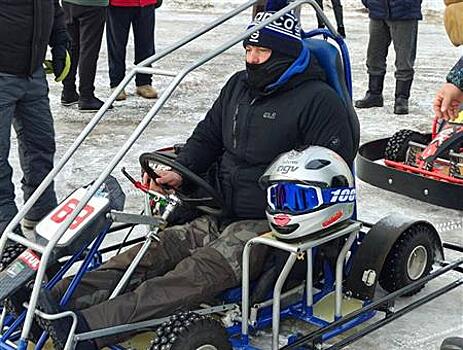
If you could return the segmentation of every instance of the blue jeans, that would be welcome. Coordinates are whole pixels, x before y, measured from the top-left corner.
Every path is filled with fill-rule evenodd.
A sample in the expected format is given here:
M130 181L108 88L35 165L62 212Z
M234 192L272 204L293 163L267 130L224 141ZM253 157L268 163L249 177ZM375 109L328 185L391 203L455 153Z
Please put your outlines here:
M155 10L154 5L143 7L121 7L109 6L108 11L106 34L107 34L108 57L110 84L111 88L116 87L124 78L126 69L125 60L130 27L132 25L134 35L135 65L155 54L154 34L155 22ZM151 85L151 75L145 74L136 74L136 86Z
M0 235L18 211L15 202L14 186L12 182L12 168L8 161L10 148L11 126L13 125L17 136L20 165L23 173L22 188L25 202L29 198L52 168L55 150L55 136L52 116L50 110L48 95L48 87L44 72L40 69L30 77L22 77L0 73ZM39 220L58 204L52 183L27 214L26 218L33 220Z

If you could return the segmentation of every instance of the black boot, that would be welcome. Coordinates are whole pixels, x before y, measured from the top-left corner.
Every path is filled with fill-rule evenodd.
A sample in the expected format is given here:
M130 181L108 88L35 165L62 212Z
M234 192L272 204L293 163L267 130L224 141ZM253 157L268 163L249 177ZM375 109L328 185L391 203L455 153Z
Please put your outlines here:
M61 96L61 104L64 106L70 106L78 103L79 99L79 94L75 91L77 90L67 89L63 89Z
M384 103L382 93L384 81L384 76L377 76L369 75L369 87L364 98L360 100L355 101L355 107L360 108L383 107Z
M53 321L36 316L37 322L43 330L47 331L52 340L56 350L60 350L64 349L72 324L72 318L68 317L61 318ZM42 288L39 293L39 297L37 303L37 308L42 311L48 314L56 314L65 311L52 296L50 291ZM77 314L77 321L76 334L86 332L90 330L85 318L77 311L73 311ZM77 343L76 350L97 350L97 345L92 341L88 340Z
M104 102L94 96L87 97L83 97L81 96L78 102L78 107L80 111L85 112L95 112L97 111L103 106ZM107 109L113 109L112 105Z
M396 84L395 95L394 114L402 115L409 113L408 102L410 94L411 84L412 86L412 80L402 81L397 79Z

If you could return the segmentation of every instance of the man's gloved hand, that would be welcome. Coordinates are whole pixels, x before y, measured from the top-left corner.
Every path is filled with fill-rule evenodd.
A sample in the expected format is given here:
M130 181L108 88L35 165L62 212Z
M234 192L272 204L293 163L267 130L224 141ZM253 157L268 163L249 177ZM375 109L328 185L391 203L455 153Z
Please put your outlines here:
M71 64L71 60L70 55L66 46L67 45L56 45L51 49L52 57L52 70L55 77L55 82L60 82L65 79L70 69Z
M156 10L158 8L162 5L163 1L164 0L157 0L154 6Z
M71 38L65 29L53 32L49 43L52 48L51 51L52 56L51 69L55 76L55 81L60 82L65 79L65 78L69 72L71 64L71 60L69 52L71 45ZM50 64L46 62L45 65L49 67Z

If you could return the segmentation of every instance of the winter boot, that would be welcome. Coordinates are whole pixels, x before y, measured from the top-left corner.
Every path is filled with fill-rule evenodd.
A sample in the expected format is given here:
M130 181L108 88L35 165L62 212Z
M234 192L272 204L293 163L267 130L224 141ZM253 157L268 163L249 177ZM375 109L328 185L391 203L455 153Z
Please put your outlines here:
M384 76L377 76L369 75L369 86L365 96L363 99L355 101L355 107L360 108L383 107L384 103L382 93L384 81Z
M84 98L86 97L81 97L78 102L79 111L84 112L95 112L97 111L103 106L104 102L94 96L90 96L92 97ZM107 109L113 109L112 105Z
M394 114L401 115L409 113L408 102L410 94L411 84L412 86L412 80L405 81L397 80L396 83L395 95Z
M144 98L151 99L156 98L158 97L158 93L155 88L154 88L150 85L143 85L141 86L137 86L136 91L137 95L138 95Z
M48 332L49 336L51 337L56 350L63 350L65 346L72 324L72 319L68 317L61 318L57 320L49 320L36 316L36 320L42 329ZM38 309L43 312L49 314L56 314L65 311L52 296L50 291L45 289L40 289L37 305ZM77 321L76 334L86 332L90 330L85 318L77 311L73 311L77 314ZM88 340L77 343L76 350L97 350L97 345L92 341Z
M79 95L76 91L75 89L63 89L61 96L61 104L64 106L70 106L78 103L79 99Z

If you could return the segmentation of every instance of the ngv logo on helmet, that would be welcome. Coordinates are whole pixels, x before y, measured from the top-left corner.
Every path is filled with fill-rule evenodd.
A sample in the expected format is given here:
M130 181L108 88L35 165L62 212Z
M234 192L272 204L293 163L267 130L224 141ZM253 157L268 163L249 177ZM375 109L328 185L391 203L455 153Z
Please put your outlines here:
M356 197L356 189L354 188L337 188L339 189L331 190L330 196L331 194L330 203L338 203L351 202L355 201Z
M297 166L286 165L282 165L277 167L276 171L282 174L288 174L289 172L293 172L300 168Z

